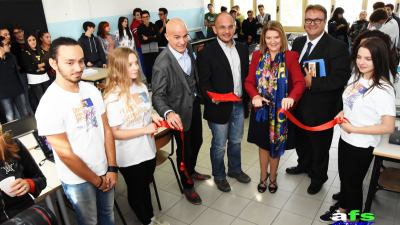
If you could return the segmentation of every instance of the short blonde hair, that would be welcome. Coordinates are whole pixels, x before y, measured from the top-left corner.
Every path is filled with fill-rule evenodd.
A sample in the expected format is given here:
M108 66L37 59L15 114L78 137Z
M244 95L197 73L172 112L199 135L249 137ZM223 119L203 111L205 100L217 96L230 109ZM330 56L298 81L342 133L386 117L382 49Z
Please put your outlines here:
M277 21L270 21L264 25L262 31L260 41L260 49L262 53L266 53L266 52L268 49L265 38L266 34L267 31L271 30L276 31L278 32L281 39L281 47L280 51L284 52L284 51L288 50L288 42L286 36L286 35L281 24Z

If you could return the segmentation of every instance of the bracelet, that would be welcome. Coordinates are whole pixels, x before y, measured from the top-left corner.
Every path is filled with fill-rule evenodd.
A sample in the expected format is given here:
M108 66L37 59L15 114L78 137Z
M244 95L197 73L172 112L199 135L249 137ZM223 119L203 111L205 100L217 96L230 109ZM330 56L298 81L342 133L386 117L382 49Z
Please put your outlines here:
M98 176L102 179L101 180L100 184L96 186L96 188L100 188L101 187L103 183L103 179L102 176Z

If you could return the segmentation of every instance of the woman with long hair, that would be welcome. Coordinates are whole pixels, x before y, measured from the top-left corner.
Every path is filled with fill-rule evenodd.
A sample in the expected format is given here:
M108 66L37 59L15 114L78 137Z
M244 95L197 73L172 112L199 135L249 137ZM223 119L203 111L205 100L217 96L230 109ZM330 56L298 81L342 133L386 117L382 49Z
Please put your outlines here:
M340 181L340 188L339 203L338 207L328 211L320 217L321 221L330 222L334 213L347 213L353 210L358 210L362 213L363 195L363 182L373 157L373 150L379 143L383 134L389 134L394 131L396 110L395 105L395 95L390 76L392 76L389 70L389 55L386 44L379 38L374 37L363 40L357 47L357 56L352 63L356 66L342 96L343 102L343 110L336 117L345 118L350 122L340 124L341 130L338 148L338 165ZM357 163L353 162L356 158Z
M13 140L11 136L7 133L3 133L1 125L0 126L0 182L5 181L5 179L9 180L9 184L8 188L0 189L0 214L0 223L11 218L20 212L28 208L34 204L34 199L30 196L37 197L46 186L46 179L31 155L22 143L17 139Z
M27 73L28 83L30 88L30 92L29 94L32 108L35 112L41 98L46 90L50 84L49 80L50 80L46 70L45 55L44 51L40 47L37 42L36 36L32 34L29 34L25 36L26 49L22 52L21 59L21 64L20 62L22 72Z
M117 163L127 185L128 199L129 204L142 224L170 224L161 221L154 217L151 199L151 194L149 186L153 179L153 175L156 164L155 156L156 150L154 135L157 131L157 127L163 119L157 114L153 112L150 96L146 86L141 82L138 55L134 50L127 48L117 48L109 55L108 66L109 70L104 93L107 114L110 125L115 139Z
M349 26L346 20L343 16L344 12L344 9L340 7L337 7L334 11L331 18L328 22L328 33L337 39L343 41L347 44L349 44L348 38L347 35L349 28Z
M51 46L51 42L52 42L50 33L47 31L39 31L37 36L38 38L40 49L44 52L43 61L45 64L46 71L50 78L51 82L55 80L56 76L56 73L54 69L50 66L49 61L50 55L49 51Z
M135 50L135 43L133 35L128 25L128 18L124 17L119 17L118 22L118 29L115 34L115 35L117 42L118 47L124 47L129 48L133 50Z
M116 44L116 39L115 35L111 34L110 33L110 26L108 22L104 21L103 21L99 23L98 28L97 35L100 41L107 58L109 53L110 53L117 47Z
M286 117L279 118L277 113L280 108L287 110L291 110L299 100L303 93L305 88L305 82L298 60L299 56L296 52L288 50L288 44L282 25L276 21L269 21L263 28L260 40L260 50L254 52L252 58L248 75L245 81L245 88L251 99L253 107L250 119L248 138L248 142L256 144L259 148L260 172L260 182L258 186L258 190L261 194L266 191L267 187L270 193L274 193L278 190L277 179L277 173L280 157L284 152L286 147L288 135L288 122ZM267 186L267 179L269 179L269 185Z

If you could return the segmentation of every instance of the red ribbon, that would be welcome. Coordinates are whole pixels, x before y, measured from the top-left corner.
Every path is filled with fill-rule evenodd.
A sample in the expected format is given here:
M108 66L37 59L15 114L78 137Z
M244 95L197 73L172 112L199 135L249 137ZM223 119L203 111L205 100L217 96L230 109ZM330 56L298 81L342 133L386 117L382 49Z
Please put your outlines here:
M182 154L182 158L179 166L179 170L183 172L187 180L188 185L189 184L193 184L193 181L187 170L186 166L184 162L184 133L183 129L177 129L170 126L167 122L167 121L164 120L160 122L161 124L161 125L156 127L160 128L161 127L169 129L176 130L180 131L180 136L182 144L182 151L181 149Z
M290 112L285 110L281 108L278 112L278 117L280 113L281 113L287 116L288 119L298 127L308 131L320 131L327 130L332 128L337 124L345 123L349 123L349 121L345 118L342 119L342 118L337 117L332 120L325 123L321 125L315 126L307 126L303 124L294 117Z

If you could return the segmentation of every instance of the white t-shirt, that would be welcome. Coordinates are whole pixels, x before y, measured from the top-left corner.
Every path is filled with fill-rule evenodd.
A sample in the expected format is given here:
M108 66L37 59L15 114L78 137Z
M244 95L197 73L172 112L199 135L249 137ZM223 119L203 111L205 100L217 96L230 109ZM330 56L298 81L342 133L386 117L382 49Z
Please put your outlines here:
M119 97L118 92L114 92L107 96L105 100L109 123L111 127L119 126L122 129L135 129L147 126L152 122L152 106L148 91L145 85L141 84L140 86L133 84L130 89L131 97L130 101L128 103L123 96ZM117 163L119 167L126 167L138 164L145 161L152 159L155 157L156 148L154 138L150 135L145 135L127 140L115 140Z
M104 131L101 115L105 113L105 108L101 94L93 85L83 82L79 82L79 93L75 93L64 90L54 81L43 96L40 102L35 115L37 122L38 131L41 136L66 133L73 152L84 161L91 170L99 176L104 175L107 171L108 164L105 152ZM68 168L59 158L55 151L55 161L59 176L62 182L69 184L77 184L87 182L79 177Z
M342 96L343 100L343 109L344 115L354 127L361 127L377 125L381 123L381 116L395 116L396 111L395 106L395 96L393 87L383 80L381 82L383 88L375 87L371 90L366 91L371 85L373 81L371 80L367 80L361 77L356 83L353 83L355 76L353 74L348 83L349 84L346 88ZM354 146L363 148L376 147L379 143L382 135L373 135L348 133L341 129L341 138L348 143Z

